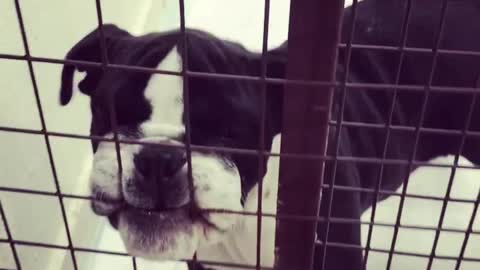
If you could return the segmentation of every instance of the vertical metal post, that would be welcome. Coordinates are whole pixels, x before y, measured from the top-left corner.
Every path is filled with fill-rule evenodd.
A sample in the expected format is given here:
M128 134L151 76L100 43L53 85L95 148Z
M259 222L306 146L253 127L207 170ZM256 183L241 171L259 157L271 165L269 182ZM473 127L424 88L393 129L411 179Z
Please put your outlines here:
M331 82L335 81L335 73L339 39L344 4L344 0L292 0L290 10L287 79L308 80ZM283 128L282 133L281 153L298 154L309 154L326 155L328 128L333 88L326 86L309 87L290 85L286 86L284 94ZM278 215L288 215L317 216L320 208L321 194L321 187L323 180L324 162L311 159L290 159L280 158L280 174L278 196ZM293 221L277 220L275 251L276 258L275 265L277 270L310 269L312 265L314 252L314 244L317 222L311 221Z

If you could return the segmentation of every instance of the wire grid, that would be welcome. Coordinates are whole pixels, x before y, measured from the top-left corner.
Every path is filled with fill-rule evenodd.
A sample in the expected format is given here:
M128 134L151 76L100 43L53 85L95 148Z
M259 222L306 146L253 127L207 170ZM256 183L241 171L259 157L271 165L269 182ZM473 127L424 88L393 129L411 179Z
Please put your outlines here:
M415 134L415 138L413 150L409 159L409 164L407 169L409 173L413 169L412 160L416 157L418 146L420 139L420 135L419 128L422 124L424 120L427 106L430 95L430 88L433 81L435 68L437 63L438 54L438 50L440 43L445 24L448 4L448 0L443 0L442 5L441 20L436 36L435 44L433 50L433 58L429 75L428 82L426 86L423 99L423 103L421 109L420 118L416 126ZM396 224L400 224L405 198L403 195L400 200L396 222ZM392 241L390 250L392 251L395 249L395 245L398 238L398 227L395 227L394 230L393 240ZM405 194L409 184L410 174L408 174L406 179L403 183L402 194ZM390 252L388 256L387 266L387 270L390 270L393 256ZM435 249L435 244L433 249L429 261L428 270L430 270L431 264ZM471 115L473 111L473 107L472 105L469 115ZM435 243L438 239L438 235L436 235ZM462 146L463 144L463 137L462 139ZM461 154L458 152L457 156ZM455 159L458 161L458 158Z
M478 84L474 87L449 87L432 85L437 56L449 55L480 56L480 52L439 49L439 42L443 31L449 1L443 0L441 17L438 29L435 45L432 49L407 47L408 23L411 11L411 0L407 0L407 8L403 19L400 46L389 46L358 44L352 44L355 27L356 9L358 0L353 0L351 28L348 42L337 47L346 49L346 74L343 82L335 82L292 80L267 77L266 55L268 44L268 32L270 1L265 0L263 34L261 72L260 76L251 76L188 71L185 49L187 45L185 30L184 0L179 0L183 49L183 64L181 72L175 72L109 63L103 28L101 0L95 0L97 17L100 36L102 61L98 63L83 61L46 58L31 56L19 0L15 0L15 7L24 47L25 55L0 54L0 59L27 61L41 124L40 130L0 126L0 131L43 135L46 145L56 191L50 192L0 186L0 191L58 197L68 241L68 246L16 240L12 237L4 209L0 202L0 215L4 224L7 238L0 241L10 245L17 269L21 269L21 263L16 250L16 246L29 246L67 250L71 253L73 269L78 270L75 254L76 251L124 256L131 256L122 252L75 247L71 237L63 199L97 200L93 197L62 193L60 187L49 139L53 136L85 140L115 142L119 174L121 178L122 168L120 144L159 145L166 147L186 149L190 184L192 184L191 166L191 151L208 150L224 153L233 153L258 156L258 172L260 176L264 173L261 165L265 159L271 156L284 158L305 159L334 162L331 183L320 186L329 192L330 208L334 190L373 193L372 214L369 223L354 219L331 217L331 208L326 217L316 216L284 215L262 213L262 181L259 185L258 207L256 212L232 211L217 209L203 209L210 212L257 216L257 257L255 265L247 265L197 260L206 265L258 269L274 269L261 266L261 227L262 217L269 217L281 220L315 221L321 223L326 223L326 238L322 241L317 240L315 244L322 247L325 256L328 246L365 250L364 268L366 268L369 251L388 253L387 269L391 268L393 254L429 258L427 269L431 269L434 258L452 260L456 261L455 269L459 269L462 260L467 261L480 262L480 258L464 257L467 241L471 235L480 235L480 231L473 230L473 225L480 202L480 190L475 200L451 198L450 193L457 168L477 169L478 167L457 164L467 137L480 138L480 132L468 130L477 98ZM114 136L109 138L48 131L47 128L33 66L33 62L38 62L85 67L94 67L104 69L117 69L154 74L164 74L183 77L186 124L186 139L185 146L181 146L139 141L118 137L116 117L111 97L109 114ZM341 90L341 108L336 120L330 120L328 125L336 127L335 155L280 154L266 151L263 139L265 132L263 123L259 132L260 143L257 150L220 147L210 147L192 144L190 139L189 96L188 78L206 78L220 80L236 80L260 83L261 87L261 124L265 121L266 86L270 84L309 86L330 86ZM395 165L420 166L451 168L446 197L407 194L408 176L400 193L380 189L384 165ZM394 84L355 83L348 81L348 71L352 50L398 51L400 56ZM422 124L430 94L436 92L473 94L463 130L454 130L422 127ZM343 121L346 91L360 91L363 87L372 90L393 92L393 96L387 124ZM373 129L383 129L385 133L384 149L382 158L373 158L345 156L338 155L339 135L342 127L357 127ZM415 160L420 134L427 134L461 136L461 142L452 165ZM443 201L438 227L400 224L404 201L408 197ZM350 162L380 165L379 179L375 188L365 188L335 185L336 166L340 162ZM428 83L424 85L399 85L400 72L406 52L433 54L433 58ZM415 127L392 124L394 106L398 91L423 92L424 96L420 119ZM430 231L435 231L434 243L430 255L395 250L395 245L400 227ZM369 226L366 247L350 244L328 241L328 229L331 224L360 224ZM408 131L415 132L415 142L412 155L408 160L390 159L385 157L391 131ZM474 208L466 230L442 227L448 202L460 202L473 204ZM401 201L395 224L375 222L375 213L379 195L399 196ZM440 232L449 232L464 233L465 237L458 257L437 255L436 250ZM372 226L389 227L395 229L391 249L371 248ZM132 256L132 268L136 270L136 260ZM185 262L197 261L195 257Z
M405 49L408 33L408 24L411 13L412 0L408 0L406 9L402 24L401 36L400 53L397 71L395 78L395 84L399 84L400 78L400 74L405 54L404 47ZM383 151L382 158L385 159L387 154L388 144L390 136L390 132L394 113L394 107L396 103L397 95L397 91L394 91L392 98L387 125L385 127L385 138ZM363 265L363 269L366 270L373 230L373 225L369 224L367 236L366 248L364 256L365 260ZM370 219L371 223L373 223L376 212L377 207L378 197L377 193L374 197L372 208L372 213ZM377 184L375 188L376 191L380 190L381 185L383 177L384 165L380 164L379 177Z

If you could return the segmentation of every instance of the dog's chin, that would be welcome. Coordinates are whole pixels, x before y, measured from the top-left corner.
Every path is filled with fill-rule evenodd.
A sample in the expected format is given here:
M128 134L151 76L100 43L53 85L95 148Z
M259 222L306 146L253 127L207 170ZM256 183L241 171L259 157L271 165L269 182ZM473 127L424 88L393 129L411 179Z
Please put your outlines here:
M153 260L169 260L190 259L193 255L197 248L199 243L199 229L197 224L191 218L187 207L161 212L153 212L140 210L132 208L124 209L115 214L117 224L115 224L119 232L129 254Z
M193 219L189 211L189 206L161 212L141 210L134 208L126 208L115 213L115 217L113 222L110 216L110 221L118 230L129 254L151 260L161 261L164 260L180 260L191 259L200 245L208 245L217 242L221 239L225 232L209 224L207 220L202 217L197 217Z

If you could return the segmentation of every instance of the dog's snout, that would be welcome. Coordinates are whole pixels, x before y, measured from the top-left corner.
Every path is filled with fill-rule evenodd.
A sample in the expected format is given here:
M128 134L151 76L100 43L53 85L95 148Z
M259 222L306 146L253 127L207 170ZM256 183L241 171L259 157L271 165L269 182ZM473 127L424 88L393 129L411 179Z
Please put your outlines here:
M176 149L168 149L161 147L144 147L134 158L135 172L134 179L131 179L131 189L138 200L134 200L137 207L159 209L166 209L179 207L184 205L189 202L189 185L187 175L182 169L186 163L186 156L184 151Z
M143 149L135 156L134 161L135 166L138 172L142 174L147 180L153 180L157 179L162 180L173 177L176 175L186 162L186 157L183 151L178 150L174 149L164 149L153 147L148 147Z

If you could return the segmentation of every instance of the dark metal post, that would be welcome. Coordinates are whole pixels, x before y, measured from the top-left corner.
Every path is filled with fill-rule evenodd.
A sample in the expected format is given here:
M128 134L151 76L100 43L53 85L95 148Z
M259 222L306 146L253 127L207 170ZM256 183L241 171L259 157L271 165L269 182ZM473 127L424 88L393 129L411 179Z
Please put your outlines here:
M335 80L335 71L344 0L292 0L290 10L287 79L331 82ZM285 88L281 153L298 154L309 154L326 155L328 127L332 97L332 86L306 86L289 85ZM278 215L318 216L321 197L321 186L323 179L324 162L311 159L292 159L280 158L280 175L278 195ZM303 269L310 269L313 261L315 234L317 224L313 221L293 221L277 220L275 251L276 255L275 267L279 270Z

